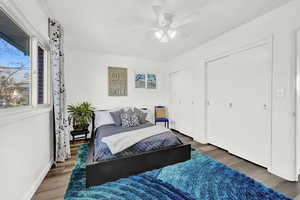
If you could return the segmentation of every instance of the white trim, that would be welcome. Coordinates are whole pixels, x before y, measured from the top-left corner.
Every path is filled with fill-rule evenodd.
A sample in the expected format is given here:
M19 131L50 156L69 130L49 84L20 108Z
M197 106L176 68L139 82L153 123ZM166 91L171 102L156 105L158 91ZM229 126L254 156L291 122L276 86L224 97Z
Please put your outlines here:
M51 168L54 162L52 158L49 162L41 172L39 176L32 185L31 187L25 195L23 199L26 200L30 200L33 196L34 194L37 190L39 186L40 186L47 174Z
M24 14L22 10L18 4L16 0L0 0L0 7L2 7L13 19L26 33L29 33L29 35L34 36L38 38L42 41L44 45L48 46L49 40L49 38L47 37L45 38L33 25L27 18ZM46 16L48 15L43 12L45 15Z
M270 98L269 102L270 108L270 144L270 151L269 168L273 168L272 162L273 154L273 108L274 96L273 98L274 92L274 81L275 83L274 76L275 78L274 73L274 36L272 35L270 40L269 40L271 47L271 67L270 82L271 80L270 89Z
M273 35L272 35L267 38L259 40L255 42L249 43L238 48L233 49L222 53L218 55L211 57L207 57L209 58L205 59L205 63L207 63L219 60L220 59L245 51L252 49L256 47L263 46L263 45L273 43Z
M4 122L11 121L12 118L10 116L6 119L7 115L16 114L19 116L13 117L19 119L20 116L32 116L32 114L28 115L26 114L31 113L39 113L40 111L37 112L36 110L40 110L40 106L37 106L37 48L39 44L44 50L45 58L45 75L46 73L45 80L45 87L44 89L46 94L45 99L45 103L44 105L49 107L50 100L51 96L51 87L50 82L51 76L49 68L49 58L48 54L49 50L49 38L44 38L27 19L24 15L19 7L15 1L16 0L0 0L0 7L16 25L22 29L30 38L30 69L31 73L29 97L29 106L21 106L17 108L6 108L0 110L0 127ZM25 112L20 115L20 111Z
M288 174L283 174L282 171L278 171L273 169L274 168L269 168L266 170L272 174L276 174L275 175L285 180L290 181L297 181L297 180L294 176L292 177L287 173Z
M38 44L38 40L36 37L32 37L31 46L31 66L31 105L35 107L37 104L37 82L38 82L37 78L38 59L37 61L38 55L37 57L38 52L37 50Z
M44 70L43 68L44 72L44 104L46 104L50 103L49 98L50 83L49 85L48 82L49 84L49 79L51 79L51 78L49 75L48 77L50 69L50 65L48 65L48 56L49 52L46 48L42 47L44 51L44 56L43 54L44 58L43 57L44 61Z
M37 41L36 50L37 53L38 51L39 46L44 52L43 56L44 56L44 90L44 100L43 104L38 104L41 105L47 104L50 102L49 99L50 92L49 94L50 88L50 84L49 80L51 79L49 71L50 71L50 65L48 61L49 55L49 49L39 41ZM36 88L38 85L38 75L37 77ZM38 61L38 55L36 60ZM37 100L37 98L35 99ZM35 102L37 103L37 101ZM36 89L37 91L37 88Z
M204 66L204 77L205 75L204 80L204 141L205 139L206 143L209 143L208 138L207 130L208 118L208 108L209 104L208 99L208 72L207 74L208 70L208 61L205 61Z
M295 93L296 91L295 98L295 115L296 119L295 128L295 142L296 145L295 150L295 157L296 163L295 161L296 174L296 178L298 181L298 177L300 173L300 151L300 116L299 118L300 114L300 29L299 27L296 31L295 29L295 44L296 42L295 49L295 62L296 66L295 81Z
M52 109L50 105L46 105L42 106L38 106L34 108L35 107L29 106L20 108L5 110L4 112L0 113L0 127L2 127L6 126L10 124L16 123L18 121L33 117L44 113L50 112Z

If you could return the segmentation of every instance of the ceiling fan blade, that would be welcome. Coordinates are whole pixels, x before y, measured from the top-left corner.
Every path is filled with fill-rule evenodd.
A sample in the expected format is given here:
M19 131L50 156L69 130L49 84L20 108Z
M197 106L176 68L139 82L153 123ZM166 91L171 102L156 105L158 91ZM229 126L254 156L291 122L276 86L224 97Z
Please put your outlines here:
M152 4L152 5L157 6L159 6L164 7L166 4L167 3L166 0L154 0Z
M175 29L178 28L179 28L185 25L191 24L198 21L200 16L201 16L200 12L192 12L194 13L187 14L183 16L179 17L175 16L174 21L171 25L171 27Z
M161 5L153 5L152 8L157 17L161 16L163 9Z
M190 38L190 35L187 33L186 32L177 30L177 33L175 39L179 39L177 38L182 39L186 39Z
M129 16L131 17L123 17L116 20L118 26L121 26L125 28L152 28L157 26L157 22L154 20L145 18L141 18L133 16Z
M175 16L174 21L173 28L179 28L186 25L205 20L209 20L208 19L207 17L211 15L211 13L220 13L224 12L224 8L217 5L218 4L210 3L212 1L208 0L203 0L202 6L199 8L190 13L184 14L186 15Z

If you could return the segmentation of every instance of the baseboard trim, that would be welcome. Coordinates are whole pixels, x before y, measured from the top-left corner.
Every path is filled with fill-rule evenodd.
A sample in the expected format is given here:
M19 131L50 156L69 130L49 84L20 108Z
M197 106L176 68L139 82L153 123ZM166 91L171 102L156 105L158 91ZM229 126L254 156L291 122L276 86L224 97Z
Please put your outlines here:
M42 171L40 175L35 181L32 185L31 187L23 199L25 200L29 200L32 199L33 196L36 191L41 184L44 179L51 168L54 162L52 158Z
M271 168L267 168L268 171L273 174L286 180L294 182L299 180L298 179L296 176L292 176L287 174L284 174L278 171Z

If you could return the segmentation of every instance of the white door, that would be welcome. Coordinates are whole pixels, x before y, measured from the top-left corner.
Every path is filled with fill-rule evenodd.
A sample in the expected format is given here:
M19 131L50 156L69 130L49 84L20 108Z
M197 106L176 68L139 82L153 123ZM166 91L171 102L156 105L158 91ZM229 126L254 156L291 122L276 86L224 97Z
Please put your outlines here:
M236 54L230 57L230 61L234 67L232 79L237 85L231 88L233 95L233 104L231 109L233 114L232 119L234 123L233 130L233 134L229 151L235 154L238 153L242 157L263 166L269 167L271 155L271 107L271 49L270 45L262 45Z
M191 89L192 85L191 80L192 73L190 69L185 69L171 74L171 98L172 112L171 110L172 116L171 114L172 119L171 120L173 125L175 129L187 135L192 137L192 133L193 119L192 114L193 116L193 104L192 97L191 93L192 93Z
M271 125L271 105L270 101L271 95L271 47L267 44L254 47L207 64L207 89L208 99L210 104L207 111L207 127L208 141L246 159L256 163L260 165L268 167L270 162Z
M180 113L178 108L179 106L179 96L178 92L179 86L179 72L173 72L175 73L171 73L170 75L171 83L170 81L171 87L171 97L170 99L171 105L169 109L169 116L171 124L171 127L177 130L178 126L178 121L176 120L178 117Z
M181 96L182 94L181 112L182 118L181 116L182 124L182 128L181 126L182 133L183 133L191 137L193 137L193 132L192 134L193 126L193 99L192 95L193 91L194 91L192 82L193 74L192 70L189 68L188 68L181 71L182 77L182 91Z
M232 100L233 93L231 95L229 88L232 88L234 83L231 82L230 74L232 70L232 65L230 65L228 57L224 57L214 61L207 64L207 101L207 139L209 143L216 145L224 149L228 149L229 144L232 136L232 120L228 120L232 115L232 111L229 107Z

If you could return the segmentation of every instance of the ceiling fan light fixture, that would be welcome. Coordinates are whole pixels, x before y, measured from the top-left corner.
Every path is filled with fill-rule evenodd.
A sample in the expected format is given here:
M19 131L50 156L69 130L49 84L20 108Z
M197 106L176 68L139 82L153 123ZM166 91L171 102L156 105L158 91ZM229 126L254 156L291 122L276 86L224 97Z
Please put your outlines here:
M155 32L155 37L160 40L163 38L164 34L165 33L161 30L159 30Z
M171 39L174 39L176 37L177 31L175 30L170 30L172 29L168 30L168 34Z
M169 42L170 39L169 38L165 33L162 38L160 40L161 43L165 43Z
M170 29L166 31L162 30L158 30L155 32L155 36L160 42L165 43L169 42L169 41L174 39L176 37L177 33L177 31L175 30Z

